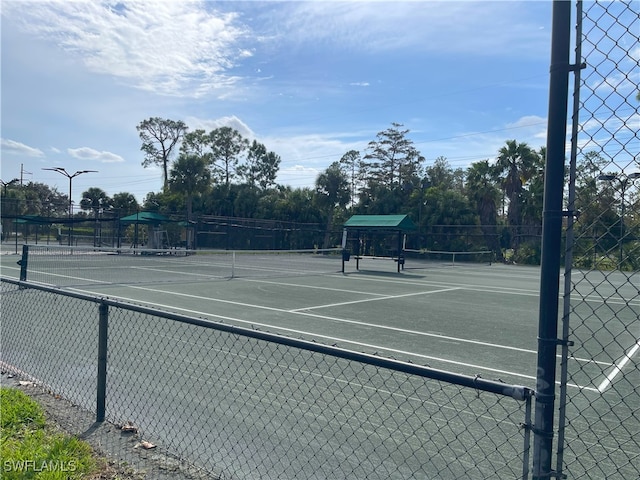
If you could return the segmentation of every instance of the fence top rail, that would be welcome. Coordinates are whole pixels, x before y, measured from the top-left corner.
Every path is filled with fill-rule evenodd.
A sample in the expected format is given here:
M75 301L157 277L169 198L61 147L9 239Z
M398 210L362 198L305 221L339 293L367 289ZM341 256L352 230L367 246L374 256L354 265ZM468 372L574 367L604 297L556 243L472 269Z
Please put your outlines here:
M534 396L534 390L524 386L514 385L467 375L458 374L442 370L369 354L354 351L334 346L320 344L312 341L292 338L276 334L184 315L150 308L104 297L81 293L44 285L21 281L0 276L0 282L15 285L19 287L38 290L122 309L155 316L187 324L203 327L291 347L357 362L404 373L440 381L513 398L519 401L524 401Z

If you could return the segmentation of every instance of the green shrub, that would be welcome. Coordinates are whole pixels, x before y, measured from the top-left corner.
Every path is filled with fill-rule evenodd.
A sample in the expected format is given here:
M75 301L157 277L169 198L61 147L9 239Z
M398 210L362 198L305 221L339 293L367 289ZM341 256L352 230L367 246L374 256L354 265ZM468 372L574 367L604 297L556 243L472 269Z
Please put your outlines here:
M541 250L540 246L537 242L536 244L523 244L519 246L518 250L514 252L513 261L518 264L533 265L539 265L541 260Z

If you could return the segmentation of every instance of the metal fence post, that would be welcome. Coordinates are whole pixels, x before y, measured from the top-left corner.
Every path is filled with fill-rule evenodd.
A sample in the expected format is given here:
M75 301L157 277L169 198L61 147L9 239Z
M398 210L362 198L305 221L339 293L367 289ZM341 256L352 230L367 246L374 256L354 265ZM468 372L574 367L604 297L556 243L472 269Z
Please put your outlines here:
M20 281L27 281L27 273L28 257L29 245L25 244L22 247L22 253L21 260L16 263L20 266Z
M563 213L562 208L564 176L566 131L568 104L568 80L571 67L569 63L571 26L571 13L572 3L564 0L554 0L553 7L547 143L547 155L545 172L541 269L539 311L537 369L534 436L533 479L538 480L548 479L556 474L551 469L552 456L556 366L556 362L559 292L559 278L561 254L561 240Z
M531 438L532 414L532 395L527 395L525 399L525 420L522 426L524 433L523 460L523 465L522 480L528 480L529 474L531 443L530 436Z
M581 70L587 66L581 63L582 55L582 0L578 0L576 4L576 35L575 64L581 66L575 70L574 79L570 159L569 170L569 183L567 205L568 211L565 240L566 241L565 252L564 289L562 324L562 342L560 372L560 393L558 409L558 431L556 463L556 473L559 478L563 478L563 459L565 443L566 412L568 377L569 348L574 343L569 340L570 334L571 296L573 261L575 241L574 224L578 214L575 210L577 158L579 119Z
M103 422L105 419L106 403L106 387L107 365L108 329L108 305L102 301L99 306L99 322L98 345L97 388L96 411L96 422Z

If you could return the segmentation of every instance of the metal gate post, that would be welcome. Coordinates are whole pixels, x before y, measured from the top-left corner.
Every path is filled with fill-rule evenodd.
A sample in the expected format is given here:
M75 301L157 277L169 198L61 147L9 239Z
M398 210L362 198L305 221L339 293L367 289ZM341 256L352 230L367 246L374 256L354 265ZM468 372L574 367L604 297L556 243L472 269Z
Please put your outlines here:
M554 0L553 5L551 57L547 141L547 156L545 170L541 269L539 308L538 343L534 433L533 480L546 480L555 475L551 468L552 456L556 366L560 262L561 258L562 210L567 116L570 39L572 1Z

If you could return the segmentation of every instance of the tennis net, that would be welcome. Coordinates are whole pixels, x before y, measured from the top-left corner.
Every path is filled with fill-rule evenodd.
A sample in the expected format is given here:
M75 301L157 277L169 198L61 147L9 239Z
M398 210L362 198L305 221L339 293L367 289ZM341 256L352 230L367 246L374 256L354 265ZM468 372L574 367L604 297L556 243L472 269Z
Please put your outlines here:
M24 280L57 286L72 286L94 284L181 283L237 278L274 277L335 273L341 270L341 249L263 250L206 250L123 248L72 247L64 246L24 245L21 262L22 276Z
M492 251L442 251L420 250L404 249L405 258L412 259L405 264L405 268L426 268L430 266L455 266L475 264L476 265L491 265L495 256Z

